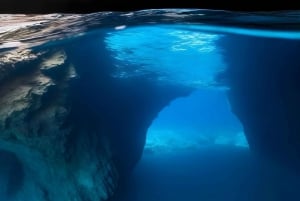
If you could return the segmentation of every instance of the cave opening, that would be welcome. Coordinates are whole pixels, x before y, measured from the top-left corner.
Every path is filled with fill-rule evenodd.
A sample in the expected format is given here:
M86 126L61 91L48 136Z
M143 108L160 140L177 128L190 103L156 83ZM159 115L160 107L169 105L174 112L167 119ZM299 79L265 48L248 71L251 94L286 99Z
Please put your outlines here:
M161 86L181 86L189 88L194 92L187 96L182 95L170 102L168 106L164 107L148 127L143 154L129 177L120 189L113 201L138 201L187 200L191 201L206 200L235 200L236 187L246 189L258 180L250 180L254 172L250 171L252 160L247 141L243 131L243 127L231 110L227 95L229 89L225 84L219 83L216 77L228 67L224 59L222 50L218 45L224 36L216 33L200 32L197 26L189 25L176 25L170 26L162 25L160 26L143 26L126 28L109 33L105 40L108 50L112 52L115 60L115 71L113 76L119 79L133 79L138 76L144 76L146 80L151 72L157 80L152 82L159 82Z
M240 187L243 191L258 180L251 179L255 174L253 170L253 161L246 138L243 132L243 127L237 117L232 113L230 105L227 99L226 90L214 88L203 88L195 91L186 97L178 98L173 101L161 111L148 129L146 141L142 157L134 169L126 183L123 191L116 200L135 201L141 200L146 201L155 200L159 201L166 200L184 200L195 201L200 199L207 200L213 199L217 200L232 199L237 195L231 193Z
M222 11L214 24L210 12L181 10L171 11L148 10L126 13L109 12L103 15L98 13L72 17L68 15L46 15L44 20L37 16L4 16L4 20L9 20L3 28L0 61L0 173L0 201L19 201L23 200L38 201L95 201L180 201L184 200L193 201L270 201L299 200L300 173L299 100L299 32L293 30L293 24L278 31L284 21L262 15L262 23L258 23L257 16L230 15ZM236 24L235 17L248 23ZM18 25L22 20L35 22ZM227 15L226 26L220 26ZM291 13L285 13L283 17L292 17ZM16 42L8 40L11 35ZM208 24L199 22L206 19ZM265 27L267 21L273 22Z
M187 97L179 98L173 101L161 111L148 130L146 142L144 150L144 154L150 154L172 152L188 150L196 150L212 146L231 146L248 148L247 140L243 131L243 126L231 111L231 108L226 95L226 90L211 88L205 88L197 90Z
M247 180L251 183L248 177L250 176L250 160L251 156L246 138L243 132L243 127L239 121L234 115L227 100L226 90L222 90L213 88L205 88L194 91L190 96L176 99L161 111L148 130L146 142L142 158L137 165L132 175L134 196L132 194L129 200L141 200L145 201L156 200L190 200L190 201L202 199L206 200L210 199L223 200L225 197L233 199L235 195L230 195L231 191Z

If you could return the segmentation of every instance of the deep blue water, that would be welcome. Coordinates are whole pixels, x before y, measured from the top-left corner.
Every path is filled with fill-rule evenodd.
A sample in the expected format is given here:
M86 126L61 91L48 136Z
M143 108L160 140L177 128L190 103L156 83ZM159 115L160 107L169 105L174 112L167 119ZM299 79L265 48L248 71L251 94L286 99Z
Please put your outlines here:
M300 182L298 176L285 169L276 167L274 164L255 159L247 149L221 145L217 146L215 145L196 150L188 150L169 153L152 154L145 153L142 159L137 165L128 182L116 200L133 201L155 201L166 200L179 201L184 200L197 201L201 200L210 201L262 201L271 200L269 201L293 200L299 197L298 188Z
M101 48L97 62L107 63L112 62L113 66L111 77L118 80L128 80L139 77L152 80L162 86L169 84L191 87L194 91L189 96L178 98L165 107L153 121L148 130L143 156L134 169L132 173L120 187L114 201L267 201L300 200L298 189L300 185L300 177L284 168L267 161L253 157L246 138L242 124L232 111L227 96L229 89L227 85L220 82L215 78L229 66L223 55L224 50L218 44L227 36L233 37L239 35L251 38L277 38L281 40L299 40L300 36L299 31L282 29L274 24L276 29L263 29L258 22L257 27L251 29L238 20L236 26L218 25L218 20L207 21L206 23L196 23L199 16L206 15L204 11L190 18L178 17L175 21L176 13L163 15L157 14L151 18L151 13L146 20L143 14L136 16L136 20L130 18L133 14L119 15L114 16L110 13L106 15L94 14L83 16L47 16L46 20L50 25L52 20L57 18L61 25L54 29L50 26L43 29L47 33L44 38L34 31L15 36L6 41L5 34L16 28L12 25L0 26L0 53L19 48L30 48L34 51L49 47L62 46L85 37L92 41L96 51ZM77 60L88 65L94 62L87 59L84 50L84 43L78 51L82 56ZM86 96L81 99L92 98L91 102L96 102L101 99L99 94L94 95L89 91L85 91ZM19 22L15 26L30 26L30 17L25 25ZM260 19L258 15L253 18L244 16L247 20ZM5 165L0 170L5 173L9 171ZM103 41L99 42L98 34L102 37ZM88 70L82 69L83 73L89 74ZM5 184L0 182L0 189ZM266 23L262 17L262 25ZM287 15L287 20L293 17Z

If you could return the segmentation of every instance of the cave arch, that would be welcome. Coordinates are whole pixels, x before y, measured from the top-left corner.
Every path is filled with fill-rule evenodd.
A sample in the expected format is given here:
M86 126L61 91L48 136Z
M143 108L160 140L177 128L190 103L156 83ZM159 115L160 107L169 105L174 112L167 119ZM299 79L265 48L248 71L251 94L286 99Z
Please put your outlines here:
M226 90L223 90L215 88L203 88L195 91L188 96L173 100L168 106L164 107L148 129L145 147L146 152L158 152L186 149L196 149L200 147L210 146L219 144L245 147L249 147L243 131L243 127L239 121L231 111L227 98Z

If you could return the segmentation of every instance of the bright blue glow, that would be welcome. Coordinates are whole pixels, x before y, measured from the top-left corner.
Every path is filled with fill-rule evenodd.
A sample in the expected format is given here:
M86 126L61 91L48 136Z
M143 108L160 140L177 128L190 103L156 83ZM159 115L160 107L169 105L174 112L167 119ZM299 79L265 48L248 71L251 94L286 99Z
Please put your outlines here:
M266 30L261 29L257 29L251 28L252 29L246 28L231 27L223 26L204 25L200 25L197 27L199 31L208 31L220 33L225 34L229 34L242 35L258 37L271 38L287 39L292 40L299 40L300 38L300 32L298 31L277 30L272 30L264 29Z
M144 75L148 73L155 73L159 75L158 80L170 81L174 83L186 84L194 87L215 85L215 75L224 69L225 65L223 61L220 52L216 46L215 42L220 39L221 35L202 32L196 29L194 25L177 26L163 25L143 26L125 28L109 33L105 40L108 48L112 53L116 61L116 66L118 70L115 75L117 77L127 77Z
M144 75L146 79L148 73L154 73L159 76L156 81L164 81L196 87L199 90L187 98L181 98L174 101L170 106L165 108L149 129L145 149L146 151L155 152L165 152L186 149L196 149L200 147L214 145L227 145L248 147L241 125L231 112L224 90L214 87L216 74L225 69L226 65L222 57L221 50L217 47L216 42L222 38L222 35L214 34L201 31L201 26L195 25L153 25L151 26L145 26L129 27L123 26L117 27L115 31L108 34L105 40L107 47L111 52L114 58L117 70L114 76L121 78L127 78Z
M160 113L157 119L152 124L148 131L147 139L146 143L145 150L156 153L184 150L197 149L205 146L226 145L231 146L248 147L248 144L244 134L242 126L236 117L231 113L231 109L224 91L220 90L202 89L197 91L190 96L185 98L180 98L174 101Z

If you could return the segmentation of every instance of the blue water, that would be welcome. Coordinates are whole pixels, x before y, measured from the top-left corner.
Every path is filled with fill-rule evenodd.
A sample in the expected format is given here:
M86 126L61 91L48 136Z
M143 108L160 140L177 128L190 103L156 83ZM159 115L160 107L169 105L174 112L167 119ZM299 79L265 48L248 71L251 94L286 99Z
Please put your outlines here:
M182 84L184 83L190 86L207 86L215 84L214 78L216 74L224 69L225 65L220 54L220 50L216 46L215 42L220 39L223 35L197 31L192 29L198 26L187 25L178 27L176 26L157 25L155 26L149 26L129 27L122 30L117 30L108 34L105 41L109 50L111 50L115 58L118 62L119 77L130 76L139 76L152 72L158 73L158 79L175 83L179 82ZM126 72L135 66L138 67L129 72ZM125 64L130 64L130 68L126 67Z
M226 92L225 90L211 89L200 89L192 93L190 96L176 99L168 106L161 111L148 130L145 151L158 153L181 149L196 149L219 144L234 146L238 146L247 148L248 146L247 140L243 131L243 127L239 121L231 111L231 107L227 99Z
M297 189L299 176L291 174L286 170L280 168L271 163L259 161L252 156L249 147L241 122L234 116L227 98L228 86L217 83L216 75L226 69L227 64L217 43L227 34L239 34L257 37L295 39L299 38L299 33L295 32L276 31L255 29L240 29L236 27L216 27L208 25L189 25L168 26L163 25L131 27L121 26L114 32L109 33L106 41L116 60L118 69L115 76L128 78L136 76L145 75L150 72L155 72L161 82L171 82L194 87L196 91L189 96L174 100L170 105L163 109L148 130L144 153L129 179L128 183L124 184L120 194L115 200L120 201L179 201L183 200L196 201L240 201L293 200L298 197ZM135 68L129 70L125 64L129 64Z
M126 185L125 189L117 200L132 201L164 201L168 200L173 201L180 201L184 200L195 201L203 200L208 201L274 201L293 200L299 197L298 188L300 183L299 178L283 169L277 168L270 164L255 159L248 150L241 148L222 146L213 146L195 150L190 150L168 153L163 153L155 155L145 153L142 159L138 164L132 174L130 179Z
M112 201L269 201L300 200L298 189L300 185L300 177L268 161L262 160L254 157L249 146L242 124L233 112L227 96L230 88L216 77L227 70L228 64L223 55L224 51L219 45L226 36L234 37L240 35L251 38L276 38L280 40L300 40L300 33L295 29L280 29L281 21L258 14L251 16L226 13L219 14L202 10L188 14L188 10L161 11L139 11L135 13L97 13L86 15L73 15L55 14L42 17L16 16L14 24L7 23L0 27L0 56L7 53L26 49L33 52L55 47L62 47L80 41L93 41L91 47L95 48L92 56L97 55L97 61L89 61L89 55L85 55L85 49L90 47L84 43L77 49L82 57L76 59L82 63L98 68L100 73L102 65L111 64L111 78L117 80L128 80L140 78L155 82L159 86L171 85L190 88L193 93L174 100L159 113L148 128L143 155L129 176L120 186ZM90 98L92 103L101 100L100 94L85 91L83 99ZM280 18L299 23L299 19L288 13ZM0 180L10 170L5 166L0 164ZM97 82L101 82L101 76L89 73L88 69L82 69L82 74L100 78ZM222 20L231 19L234 26L224 24ZM268 29L264 27L264 23L275 26ZM248 28L249 24L254 23L257 27ZM7 184L0 181L0 188ZM86 108L93 111L88 104Z

